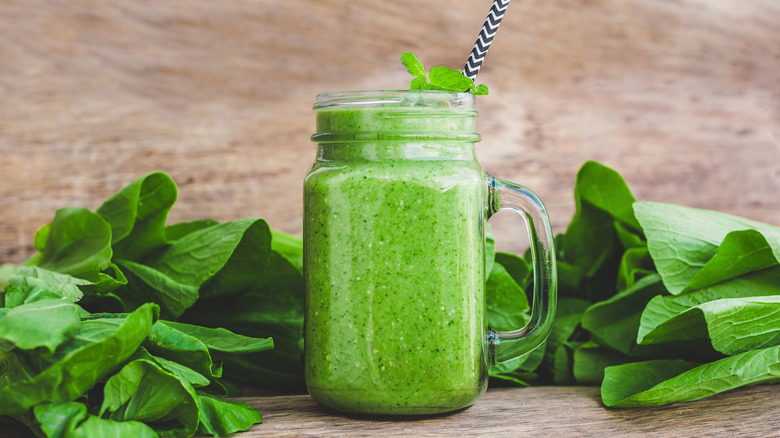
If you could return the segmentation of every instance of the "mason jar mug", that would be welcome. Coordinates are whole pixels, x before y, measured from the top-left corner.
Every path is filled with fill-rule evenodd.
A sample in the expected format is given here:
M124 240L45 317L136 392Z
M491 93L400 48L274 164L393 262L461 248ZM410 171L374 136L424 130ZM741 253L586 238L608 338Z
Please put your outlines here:
M474 98L472 94L431 91L355 91L320 94L315 104L317 157L304 181L304 275L306 286L304 338L306 384L310 393L320 404L343 412L375 414L431 414L461 409L474 403L486 391L489 366L528 353L542 343L551 330L556 298L556 278L553 242L547 214L539 198L527 188L492 177L477 163ZM525 327L501 333L486 326L485 228L490 215L505 209L516 211L524 218L530 241L534 280L531 320Z

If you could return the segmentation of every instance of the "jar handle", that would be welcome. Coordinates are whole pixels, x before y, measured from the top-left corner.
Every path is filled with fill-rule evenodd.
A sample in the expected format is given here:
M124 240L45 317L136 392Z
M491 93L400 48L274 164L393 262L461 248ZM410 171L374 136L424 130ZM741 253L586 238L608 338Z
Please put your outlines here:
M500 210L510 210L519 213L525 221L530 243L530 251L533 268L533 295L530 321L522 328L510 331L496 331L490 328L488 339L491 365L516 358L537 348L551 334L557 302L557 283L556 262L552 232L547 213L542 202L536 194L525 187L488 175L489 194L488 218Z

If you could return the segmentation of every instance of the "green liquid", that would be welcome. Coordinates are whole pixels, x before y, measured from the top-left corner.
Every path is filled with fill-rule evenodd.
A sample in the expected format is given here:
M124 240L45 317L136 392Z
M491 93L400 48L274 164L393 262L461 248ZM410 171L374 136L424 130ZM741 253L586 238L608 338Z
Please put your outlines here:
M377 133L374 138L356 141L347 134L341 139L352 140L320 145L320 158L307 176L304 187L304 252L307 289L305 336L307 386L312 396L323 405L347 412L382 414L426 414L450 411L472 405L486 389L487 376L484 271L484 229L487 189L484 172L474 158L473 142L447 142L447 131L473 132L473 117L408 117L408 109L369 108L357 109L336 108L318 110L318 132ZM434 132L424 140L402 141L399 132Z

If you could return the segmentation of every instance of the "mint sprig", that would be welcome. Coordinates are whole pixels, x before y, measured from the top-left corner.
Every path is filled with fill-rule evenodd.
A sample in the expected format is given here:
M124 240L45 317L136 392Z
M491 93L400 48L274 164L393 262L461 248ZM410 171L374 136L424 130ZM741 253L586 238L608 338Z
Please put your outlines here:
M412 52L403 52L400 58L403 64L407 69L408 73L415 77L410 81L410 89L415 90L436 90L456 92L469 92L476 95L486 95L490 92L485 84L475 85L473 80L463 75L460 71L444 66L433 67L427 75L423 65Z

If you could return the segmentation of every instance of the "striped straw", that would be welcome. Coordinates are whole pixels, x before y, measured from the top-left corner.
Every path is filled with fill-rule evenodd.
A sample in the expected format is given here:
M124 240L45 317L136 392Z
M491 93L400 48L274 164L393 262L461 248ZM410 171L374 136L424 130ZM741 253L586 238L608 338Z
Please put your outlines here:
M509 4L510 0L494 0L489 13L487 16L470 55L465 65L462 70L462 74L470 79L475 80L478 73L505 12Z

